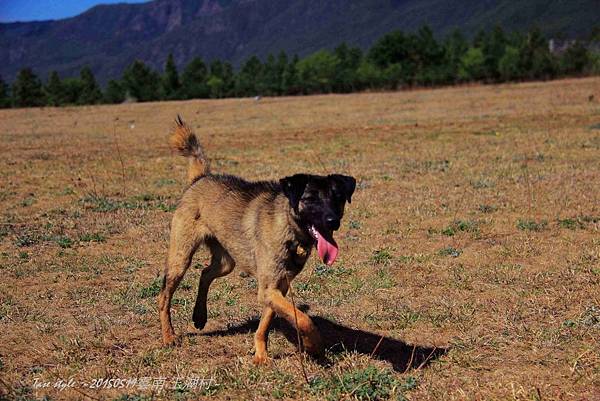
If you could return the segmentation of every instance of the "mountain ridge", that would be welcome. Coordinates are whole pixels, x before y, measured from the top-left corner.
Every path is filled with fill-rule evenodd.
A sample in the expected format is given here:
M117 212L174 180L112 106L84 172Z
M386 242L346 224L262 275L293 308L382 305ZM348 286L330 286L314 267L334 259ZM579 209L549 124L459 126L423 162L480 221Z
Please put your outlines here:
M147 3L98 5L77 16L60 20L0 23L0 58L9 62L0 64L0 73L5 80L12 80L20 68L29 67L44 78L54 69L64 77L77 75L83 66L89 65L101 83L120 76L125 67L135 59L140 59L155 69L161 69L169 53L173 53L177 64L181 67L197 55L208 61L218 58L238 65L254 53L263 59L268 53L286 52L303 56L323 48L332 48L343 42L366 49L382 35L395 29L413 31L424 24L430 25L437 35L443 35L459 27L468 36L498 24L509 30L525 30L536 24L549 36L580 37L589 32L600 16L596 0L549 1L535 0L524 2L513 0L462 0L458 2L443 0L332 0L325 2L314 0L155 0Z

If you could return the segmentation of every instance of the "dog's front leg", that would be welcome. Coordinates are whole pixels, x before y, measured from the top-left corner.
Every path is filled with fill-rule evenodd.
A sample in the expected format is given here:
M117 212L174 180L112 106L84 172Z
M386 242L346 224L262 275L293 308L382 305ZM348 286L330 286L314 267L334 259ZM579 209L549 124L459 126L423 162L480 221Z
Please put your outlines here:
M271 307L278 315L286 319L290 324L298 329L301 335L303 349L310 354L314 356L320 356L323 352L323 347L321 337L318 330L310 318L304 313L298 309L290 302L286 299L280 289L267 288L259 292L259 297L266 305ZM287 290L286 284L285 288Z
M273 309L269 306L265 306L261 317L259 325L255 334L255 354L253 360L254 364L258 365L267 363L268 361L267 349L268 329L274 315Z

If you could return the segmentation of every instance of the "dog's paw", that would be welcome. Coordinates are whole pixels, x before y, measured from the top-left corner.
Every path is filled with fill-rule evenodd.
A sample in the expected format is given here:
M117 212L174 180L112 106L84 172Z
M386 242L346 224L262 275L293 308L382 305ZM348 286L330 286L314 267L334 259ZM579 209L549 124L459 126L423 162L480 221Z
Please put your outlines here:
M322 341L320 335L316 332L315 332L305 336L302 339L303 346L305 351L309 354L314 357L321 357L324 353L324 349Z
M166 336L163 336L163 346L168 347L173 347L180 346L182 342L182 341L181 337L174 335L170 335Z
M194 327L199 330L201 330L205 327L207 320L206 314L197 314L199 315L194 314L192 319L194 323Z
M268 357L266 353L261 354L257 353L254 354L253 361L254 365L259 366L269 365L271 363L271 359Z

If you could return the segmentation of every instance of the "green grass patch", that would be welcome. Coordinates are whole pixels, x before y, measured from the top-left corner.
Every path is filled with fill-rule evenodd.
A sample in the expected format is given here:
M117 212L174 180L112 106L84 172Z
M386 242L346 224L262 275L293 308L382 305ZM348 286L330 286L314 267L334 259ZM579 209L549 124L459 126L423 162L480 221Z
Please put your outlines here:
M479 205L478 210L483 213L487 214L495 212L498 208L496 206L484 204L480 204L482 205Z
M354 271L353 269L349 269L340 264L334 267L330 267L324 264L318 264L314 270L315 275L321 277L340 277L347 276L353 273Z
M94 211L99 212L111 212L119 209L120 207L119 202L110 199L105 197L88 196L82 200L83 204L89 207Z
M579 219L585 223L596 223L600 222L600 216L580 216Z
M306 281L302 282L298 282L294 284L294 287L297 292L300 293L317 292L321 290L321 285L318 283L314 283L309 281Z
M582 326L600 329L600 306L596 305L588 306L585 311L581 314L578 320L579 324L584 325Z
M386 265L390 264L393 258L393 257L389 248L384 248L374 251L371 257L371 261L375 263L376 264L382 265Z
M471 186L475 189L481 189L492 188L496 185L495 184L494 182L488 179L481 179L479 180L471 181Z
M565 219L558 219L558 225L562 228L573 230L580 228L584 228L585 226L580 221L576 219L567 218Z
M37 243L39 240L37 237L33 235L28 233L25 233L18 236L15 241L15 245L18 247L26 247L31 246Z
M442 248L437 253L441 256L448 256L455 257L455 258L461 255L462 254L462 250L450 246Z
M597 124L593 124L589 126L589 129L592 130L600 130L600 123L595 123Z
M143 287L140 291L140 297L143 298L147 298L154 297L158 295L162 287L162 278L158 278L154 279L152 283L148 286L147 287Z
M596 217L588 216L577 216L579 217L561 219L557 219L557 223L559 227L572 230L581 229L585 229L588 223L597 223L600 219L600 218Z
M396 283L392 276L390 270L383 268L378 268L375 273L375 277L373 281L373 287L378 288L385 288L385 289L394 287Z
M315 377L308 384L309 390L312 394L320 396L329 401L344 399L367 400L371 401L388 400L393 398L401 400L404 399L404 393L413 389L417 386L416 378L409 376L403 382L395 378L393 374L389 369L381 370L372 366L362 369L357 369L346 372L341 375L332 376L328 378Z
M95 233L89 234L89 233L81 236L79 239L82 242L105 242L106 238L103 234L99 233Z
M532 220L518 219L516 227L517 225L518 230L539 232L544 230L547 226L547 221L543 220L539 222Z
M21 206L24 207L28 207L35 203L35 198L33 197L27 197L21 201Z
M422 314L405 306L400 305L394 308L388 308L381 311L369 313L364 316L364 320L371 325L372 325L381 330L387 330L391 328L396 329L405 329L411 326L423 318Z
M177 205L167 202L167 197L148 193L135 196L124 200L112 199L107 197L91 195L84 197L80 202L86 207L95 212L107 213L119 210L134 210L138 209L143 210L160 210L168 212L174 211Z
M66 187L61 191L60 190L59 195L74 195L75 193L75 191L70 187Z
M176 210L177 205L176 204L172 204L162 203L162 202L158 204L157 208L165 212L172 212Z
M349 228L352 229L360 229L361 227L361 223L359 221L355 220L350 220L349 223Z
M158 187L161 187L173 185L177 184L177 182L175 179L167 178L162 178L155 181L155 185Z
M469 220L455 220L452 224L445 228L441 232L442 234L448 236L453 236L459 232L469 232L473 233L479 231L477 223Z
M72 239L66 236L59 236L54 239L54 241L62 248L70 248L73 246L74 242Z

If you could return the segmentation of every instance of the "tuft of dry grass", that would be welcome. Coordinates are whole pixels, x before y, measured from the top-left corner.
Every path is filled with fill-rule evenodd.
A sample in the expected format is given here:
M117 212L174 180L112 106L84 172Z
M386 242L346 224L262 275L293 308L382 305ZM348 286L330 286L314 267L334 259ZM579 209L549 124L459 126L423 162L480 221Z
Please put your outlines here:
M37 399L44 397L112 400L173 399L389 399L584 400L600 398L600 129L600 103L588 101L588 95L600 92L599 77L539 83L291 98L235 99L0 111L0 330L0 391L6 398ZM270 335L271 366L258 368L251 365L252 338L260 308L256 301L256 282L235 272L213 284L209 297L209 321L205 330L197 333L190 321L200 270L209 255L201 250L174 298L174 325L185 336L182 347L162 349L155 297L167 246L169 218L185 186L186 162L168 151L167 135L175 115L180 114L198 131L214 170L254 179L272 179L298 172L345 173L358 177L358 188L337 237L342 252L331 270L312 258L294 284L295 302L309 311L322 331L329 347L327 365L304 358L309 384L303 378L295 351L295 333L278 321ZM84 388L98 379L135 379L140 382L128 388ZM189 378L207 378L202 388L184 385ZM53 387L59 379L76 384L63 390ZM46 389L35 384L52 383Z

